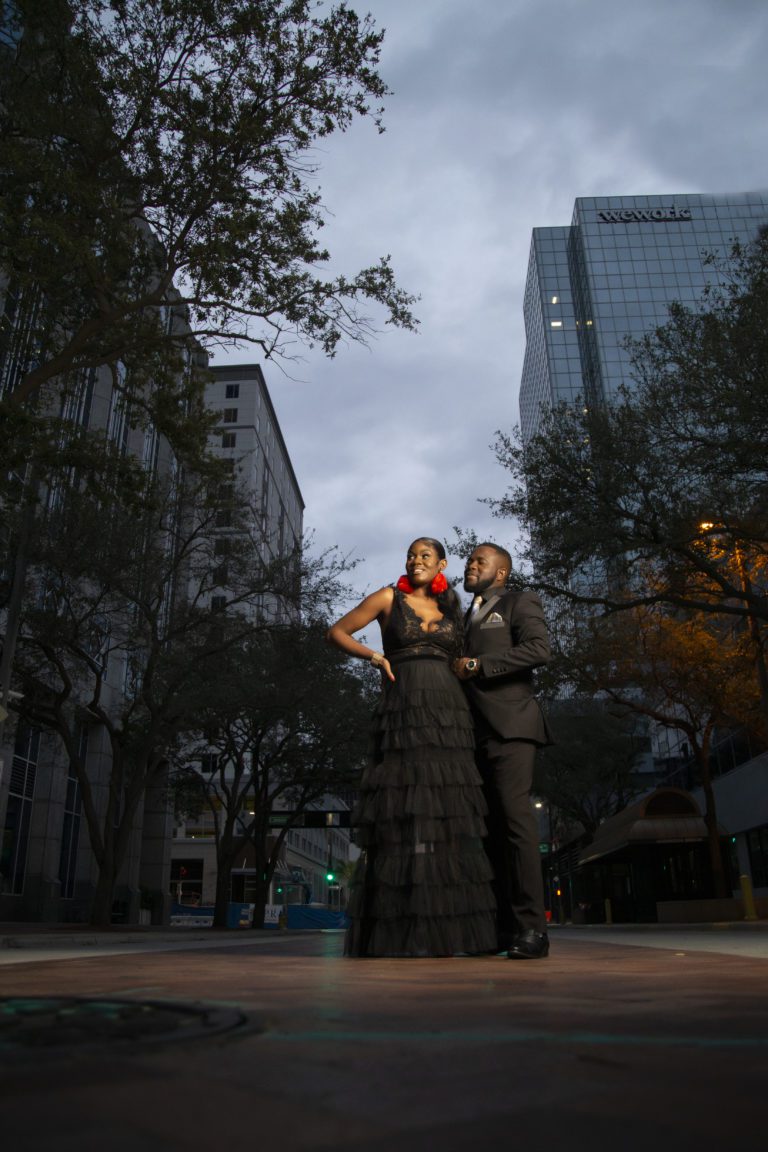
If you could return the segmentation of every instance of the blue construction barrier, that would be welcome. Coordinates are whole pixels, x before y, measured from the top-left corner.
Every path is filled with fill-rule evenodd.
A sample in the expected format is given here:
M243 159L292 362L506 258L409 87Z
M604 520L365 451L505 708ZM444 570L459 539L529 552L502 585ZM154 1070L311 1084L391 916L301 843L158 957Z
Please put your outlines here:
M287 912L287 928L292 930L309 929L315 930L324 929L345 930L349 922L346 912L306 905L290 904L286 906ZM173 904L171 912L171 925L183 927L207 927L213 924L213 906L194 906ZM230 902L227 917L227 928L251 927L252 905L247 903ZM264 927L277 929L280 925L276 915L269 915L278 911L277 906L270 906L265 917Z
M349 922L346 912L304 905L287 905L287 929L345 929Z
M214 910L213 906L200 906L182 905L174 903L171 909L170 926L193 927L207 927L212 926Z

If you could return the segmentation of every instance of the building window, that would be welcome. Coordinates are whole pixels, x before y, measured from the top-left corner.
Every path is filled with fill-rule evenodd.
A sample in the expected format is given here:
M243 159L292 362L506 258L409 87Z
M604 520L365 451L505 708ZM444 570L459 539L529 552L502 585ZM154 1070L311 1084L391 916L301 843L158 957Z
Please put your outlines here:
M144 443L142 457L142 463L145 470L151 474L155 474L157 467L160 441L158 431L152 424L144 433Z
M95 379L96 375L95 369L85 369L79 373L75 380L72 391L65 396L62 407L62 419L67 422L87 428L89 424Z
M60 893L62 898L69 899L73 898L76 873L76 866L82 805L82 801L79 780L70 764L65 802L59 867ZM81 765L86 761L88 744L88 734L86 728L81 728L78 753Z
M115 369L116 382L113 386L110 398L110 409L107 424L107 437L118 449L122 453L126 452L130 425L126 389L127 370L122 361L118 361Z
M238 408L227 408L223 410L223 423L237 423L238 419Z
M0 860L0 872L4 879L5 891L15 895L21 895L23 891L30 823L31 819L39 745L39 731L20 725L17 731L11 771L5 823Z
M2 322L4 337L0 353L0 394L10 393L16 388L34 360L37 347L33 334L40 304L38 291L34 289L23 291L14 286L9 286L5 291L5 307Z
M236 433L232 432L224 432L222 435L222 448L234 448L236 445Z
M225 397L227 399L235 399L239 398L239 384L226 384Z
M199 907L202 902L204 863L202 859L173 859L171 863L171 870L170 881L171 893L177 904Z
M286 518L284 506L280 506L278 521L278 542L277 546L278 550L278 555L281 556L284 554Z
M214 595L211 600L211 610L218 613L222 612L226 609L227 601L227 597L223 595Z

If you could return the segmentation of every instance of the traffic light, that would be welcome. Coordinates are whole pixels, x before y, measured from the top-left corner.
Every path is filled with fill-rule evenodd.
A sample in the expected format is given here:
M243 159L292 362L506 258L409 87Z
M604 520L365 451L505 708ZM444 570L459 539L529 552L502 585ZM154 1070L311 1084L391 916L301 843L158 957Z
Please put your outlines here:
M279 885L276 889L277 894L279 895L283 893L283 887Z
M335 874L330 866L326 874L326 879L329 883L334 882L335 878Z

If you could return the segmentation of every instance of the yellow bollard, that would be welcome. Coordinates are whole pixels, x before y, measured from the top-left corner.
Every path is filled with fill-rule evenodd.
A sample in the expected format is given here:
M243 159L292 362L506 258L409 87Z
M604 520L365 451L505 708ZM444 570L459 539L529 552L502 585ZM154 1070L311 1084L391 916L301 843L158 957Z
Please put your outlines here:
M605 914L605 924L613 924L612 913L612 909L611 902L610 898L605 898L604 902Z
M739 878L741 889L744 908L744 919L749 921L758 919L755 907L753 891L751 879L748 875L742 874Z

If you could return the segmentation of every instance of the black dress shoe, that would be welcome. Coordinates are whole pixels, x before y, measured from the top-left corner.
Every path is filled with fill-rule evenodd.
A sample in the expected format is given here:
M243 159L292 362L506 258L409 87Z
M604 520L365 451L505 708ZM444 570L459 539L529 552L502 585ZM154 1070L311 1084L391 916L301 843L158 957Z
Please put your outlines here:
M507 957L511 959L533 959L546 957L549 952L549 941L546 933L538 933L532 930L528 930L517 935L512 941L507 952Z

